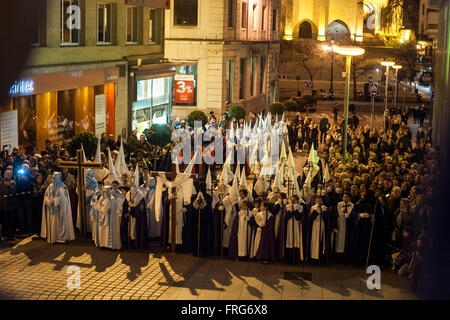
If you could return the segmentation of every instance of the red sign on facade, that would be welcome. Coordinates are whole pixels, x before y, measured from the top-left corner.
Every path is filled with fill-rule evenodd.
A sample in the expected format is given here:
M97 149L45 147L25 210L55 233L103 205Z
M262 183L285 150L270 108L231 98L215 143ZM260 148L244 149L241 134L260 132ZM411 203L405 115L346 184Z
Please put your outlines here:
M174 102L176 103L185 104L189 104L194 103L194 77L189 75L181 76L183 75L179 75L175 76L175 85Z

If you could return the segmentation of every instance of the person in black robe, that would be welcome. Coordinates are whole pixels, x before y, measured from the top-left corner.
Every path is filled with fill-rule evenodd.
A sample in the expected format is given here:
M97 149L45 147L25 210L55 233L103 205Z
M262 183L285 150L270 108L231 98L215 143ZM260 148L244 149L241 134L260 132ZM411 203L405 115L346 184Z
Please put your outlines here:
M121 218L120 229L120 234L122 246L122 248L128 248L129 246L128 238L129 230L129 216L130 218L128 202L124 200L123 205L122 214ZM129 189L128 187L123 186L118 189L122 192L122 193L124 197L125 197Z
M375 264L380 266L384 264L384 256L383 239L384 235L383 216L383 207L370 191L368 192L364 190L361 193L361 198L355 206L351 213L351 219L353 220L351 252L351 257L354 263L360 266L365 266L367 261L367 257L369 250L369 244L371 241L370 256L368 261L369 265ZM372 232L372 240L370 239Z
M148 249L148 239L149 241L148 231L147 216L145 204L145 198L143 197L139 203L135 206L130 206L130 214L135 220L135 239L133 242L133 247L136 249Z
M270 208L269 210L274 217L274 222L275 244L275 253L277 258L281 260L284 254L283 245L284 247L284 242L281 236L284 232L282 231L283 221L285 213L285 206L287 202L285 193L276 193L276 199L275 203L270 204Z
M214 236L213 231L212 207L211 209L212 201L212 197L206 193L206 183L202 181L198 185L199 192L197 196L190 206L192 211L192 232L193 252L195 256L201 256L205 257L213 253L213 240Z
M169 230L170 208L170 201L168 198L168 192L166 189L162 194L163 212L161 218L161 232L160 241L161 247L166 248L168 247L169 241L168 237L169 235Z
M296 196L290 196L289 202L286 206L282 227L283 232L280 236L279 249L281 254L278 256L283 259L288 263L293 264L297 264L306 259L307 230L306 225L306 217L305 213L306 211L305 207L299 204ZM296 237L292 238L295 231L300 235L301 233L301 238L297 242ZM294 230L295 226L299 228L299 231ZM290 243L290 248L287 248L287 243ZM292 224L295 219L296 223ZM301 250L300 245L302 248L302 253Z
M246 201L241 204L241 209L235 217L232 226L229 245L228 256L233 259L243 258L247 257L250 253L250 244L251 228L248 222L252 215L249 209L249 202ZM240 252L240 245L243 244L239 242L244 240L245 244L244 248L245 254ZM239 239L239 232L242 232L244 236ZM241 225L241 218L244 223ZM240 228L245 228L241 231Z
M213 246L212 250L214 255L220 256L221 252L221 226L223 226L225 222L224 223L225 214L225 210L222 203L219 201L216 205L213 211ZM222 218L222 223L221 221Z
M318 194L314 201L314 205L311 207L307 222L308 226L308 233L307 256L311 263L316 264L318 263L322 265L330 263L331 241L331 231L332 225L329 213L326 206L323 205L322 199ZM317 243L313 240L318 237ZM320 215L322 219L316 219ZM314 242L319 245L315 247Z
M193 196L192 194L190 203L186 205L183 202L183 207L187 210L183 215L182 239L182 248L184 252L189 253L193 252L197 245L197 241L193 234L193 230L195 226L194 217L196 214L194 209L192 205L196 198L194 194Z
M260 243L256 254L256 258L262 260L265 264L269 261L275 261L275 245L274 222L274 216L268 211L269 205L266 201L261 204L261 211L259 215L263 214L263 218L265 218L265 222L264 226L262 226ZM258 221L258 217L255 217L255 220Z

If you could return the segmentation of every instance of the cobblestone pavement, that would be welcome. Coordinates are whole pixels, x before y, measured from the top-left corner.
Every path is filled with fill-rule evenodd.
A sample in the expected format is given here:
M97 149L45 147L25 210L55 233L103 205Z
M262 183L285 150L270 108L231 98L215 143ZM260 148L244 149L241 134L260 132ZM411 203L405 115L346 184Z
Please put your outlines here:
M307 265L294 266L285 264L263 264L255 262L238 262L219 258L199 259L187 254L178 253L174 255L162 251L156 243L148 252L135 250L112 251L96 248L88 240L77 240L67 244L50 245L35 236L16 243L2 243L0 247L0 291L14 299L64 300L169 299L194 300L201 299L230 299L234 300L269 299L416 299L410 292L408 280L390 272L382 272L381 281L381 290L368 290L366 284L367 275L362 270L347 266L316 267ZM69 290L67 286L68 279L72 274L68 272L69 266L78 266L80 270L80 289ZM288 281L285 272L300 272L301 279L297 276Z

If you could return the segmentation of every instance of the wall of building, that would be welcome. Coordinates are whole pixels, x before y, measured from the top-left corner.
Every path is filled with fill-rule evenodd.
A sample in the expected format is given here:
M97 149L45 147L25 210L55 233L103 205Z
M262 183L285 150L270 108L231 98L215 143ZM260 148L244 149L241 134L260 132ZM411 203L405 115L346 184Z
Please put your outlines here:
M120 67L121 71L116 84L115 135L122 134L122 130L128 131L128 113L129 109L128 92L128 66L136 64L137 59L150 60L157 60L164 57L164 46L163 21L159 21L161 27L156 32L155 41L150 42L149 28L150 20L150 7L138 7L138 44L127 44L126 38L127 32L127 6L125 0L111 0L105 1L81 0L80 5L82 13L80 36L80 45L66 46L61 46L61 0L46 0L42 10L41 31L41 45L33 48L24 71L24 75L76 71L114 67ZM97 44L97 3L112 3L112 35L111 44ZM160 14L156 18L160 20L164 19L164 9L161 9Z
M433 143L441 148L441 163L446 163L450 158L450 151L448 146L450 141L448 141L449 131L449 126L450 84L450 0L445 0L440 6L439 29L438 33L437 46L434 51L435 52L433 73L434 71L434 89L435 95L433 109Z
M282 15L281 22L283 26L284 35L282 35L284 39L289 40L293 38L298 38L297 32L299 24L305 20L308 20L313 23L318 32L317 37L318 40L325 40L326 29L330 23L336 20L341 20L346 24L349 30L350 34L356 34L359 36L363 36L363 24L362 5L352 0L333 0L305 1L282 0Z
M198 62L197 87L197 105L188 107L182 106L173 106L174 117L184 117L193 110L201 110L208 114L212 109L217 114L225 111L227 107L226 65L228 60L232 60L234 64L232 82L232 103L240 103L249 111L257 111L268 107L271 81L276 81L278 73L278 65L274 65L274 61L278 61L279 49L279 26L273 32L273 10L276 9L276 22L279 22L280 12L280 1L262 0L233 1L234 27L228 27L228 9L230 2L226 0L199 0L198 14L198 27L174 26L173 0L171 0L171 10L166 11L166 22L165 57L174 60L192 60ZM240 79L240 58L246 58L245 99L239 99ZM250 97L250 59L253 55L256 59L255 80L255 94ZM261 56L266 56L266 73L262 94L259 89ZM247 3L248 23L248 29L242 29L242 2ZM253 4L256 4L256 27L253 28ZM262 10L265 6L264 30L262 30Z

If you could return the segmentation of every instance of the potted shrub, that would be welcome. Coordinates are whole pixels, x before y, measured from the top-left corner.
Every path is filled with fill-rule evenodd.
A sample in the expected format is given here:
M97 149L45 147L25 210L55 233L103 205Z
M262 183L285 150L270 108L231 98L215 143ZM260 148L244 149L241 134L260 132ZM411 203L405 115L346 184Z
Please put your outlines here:
M305 102L305 105L309 112L310 111L315 111L314 103L314 99L312 95L305 95L303 98Z
M270 112L273 114L277 114L282 115L286 110L286 106L283 104L279 102L276 102L270 106Z
M238 122L240 119L244 119L246 115L246 110L241 106L243 105L235 104L231 106L228 111L228 116L231 121L234 117Z
M153 162L153 169L157 168L156 163L158 159L161 152L165 146L171 143L172 135L172 126L165 124L153 124L150 128L145 130L145 134L148 141L150 145L154 146L155 151L152 158Z
M286 101L285 100L284 104L286 108L287 111L292 112L297 112L298 108L298 105L296 101L291 99Z
M70 141L68 146L68 150L71 156L71 157L75 157L78 149L81 149L82 144L87 160L88 160L95 156L98 140L98 139L93 133L85 132L81 132L73 137Z
M194 128L194 125L195 121L201 121L203 127L207 124L208 120L208 119L205 113L197 110L198 111L192 111L188 116L186 120L186 123L192 128Z

